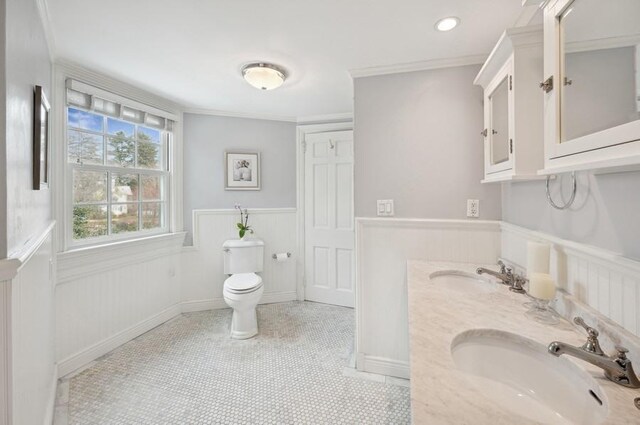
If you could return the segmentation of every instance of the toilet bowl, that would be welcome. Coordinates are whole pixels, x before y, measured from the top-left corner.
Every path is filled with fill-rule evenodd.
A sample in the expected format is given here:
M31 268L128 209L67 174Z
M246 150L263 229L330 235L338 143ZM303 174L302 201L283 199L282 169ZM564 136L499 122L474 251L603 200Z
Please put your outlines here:
M261 277L254 273L239 273L231 276L225 280L223 290L223 297L227 305L233 309L231 328L231 337L235 339L246 339L257 335L258 331L256 307L262 296L264 289Z
M227 305L233 309L231 328L231 337L237 339L246 339L255 336L258 332L256 307L264 291L262 279L257 273L263 271L264 259L264 241L257 239L242 239L240 240L228 240L223 243L224 261L224 273L229 277L224 281L223 292L223 297Z

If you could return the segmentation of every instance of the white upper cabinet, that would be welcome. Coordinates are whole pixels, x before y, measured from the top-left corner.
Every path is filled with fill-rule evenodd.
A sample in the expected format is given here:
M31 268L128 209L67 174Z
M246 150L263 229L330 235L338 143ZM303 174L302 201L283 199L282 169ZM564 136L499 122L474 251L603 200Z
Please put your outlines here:
M509 29L504 32L474 81L484 89L484 129L482 133L484 140L484 164L485 174L483 183L496 182L511 180L528 180L540 178L536 173L543 165L543 102L542 95L538 86L543 74L543 38L542 25Z
M540 174L550 174L576 170L633 168L640 165L640 0L549 0L544 9L544 80L545 162Z

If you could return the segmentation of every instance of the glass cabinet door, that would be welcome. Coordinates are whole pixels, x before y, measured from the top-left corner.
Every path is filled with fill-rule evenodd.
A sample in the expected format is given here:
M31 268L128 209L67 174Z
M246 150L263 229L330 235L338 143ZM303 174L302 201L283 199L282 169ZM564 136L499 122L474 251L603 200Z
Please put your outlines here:
M640 119L640 91L636 85L640 80L640 57L638 53L640 46L640 0L613 0L605 2L598 0L572 0L558 17L560 30L561 72L559 84L561 105L560 118L560 143L569 142L591 134Z
M491 165L500 164L509 160L510 145L509 136L509 78L506 74L502 80L488 98L490 103L490 127L488 130L488 134L490 146L490 161Z

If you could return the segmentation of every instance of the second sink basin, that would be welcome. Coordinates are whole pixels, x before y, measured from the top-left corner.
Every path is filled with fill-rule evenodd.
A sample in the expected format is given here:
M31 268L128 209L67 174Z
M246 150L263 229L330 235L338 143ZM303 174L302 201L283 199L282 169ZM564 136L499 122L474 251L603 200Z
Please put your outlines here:
M490 399L507 410L533 421L545 424L566 424L597 425L604 421L608 415L608 401L598 383L585 371L565 358L558 358L548 354L547 347L532 340L511 333L489 329L478 329L463 332L455 337L451 345L451 355L457 367L468 374L472 383L482 395Z
M451 286L449 287L462 292L473 293L486 293L496 291L496 283L486 277L462 271L454 270L442 270L430 274L430 280L436 282L441 282Z

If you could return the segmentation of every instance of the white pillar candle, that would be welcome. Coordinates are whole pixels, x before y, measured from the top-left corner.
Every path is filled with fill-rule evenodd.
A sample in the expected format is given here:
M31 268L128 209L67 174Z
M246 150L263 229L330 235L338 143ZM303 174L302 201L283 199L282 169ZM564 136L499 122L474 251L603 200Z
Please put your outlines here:
M556 293L556 286L554 281L550 275L545 273L532 273L529 278L529 293L532 297L543 300L552 300Z
M550 270L549 266L550 256L550 248L549 244L528 241L527 246L527 275L530 276L535 273L541 273L548 274Z

